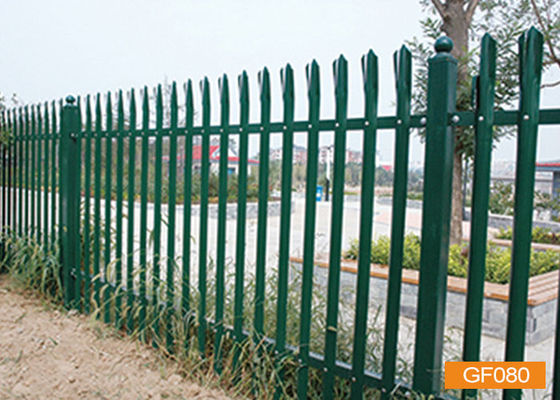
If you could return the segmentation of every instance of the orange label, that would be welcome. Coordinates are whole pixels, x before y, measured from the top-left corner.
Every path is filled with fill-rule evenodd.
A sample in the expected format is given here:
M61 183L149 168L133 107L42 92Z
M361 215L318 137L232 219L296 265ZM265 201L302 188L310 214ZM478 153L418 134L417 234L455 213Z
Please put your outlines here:
M546 362L445 362L445 389L546 389Z

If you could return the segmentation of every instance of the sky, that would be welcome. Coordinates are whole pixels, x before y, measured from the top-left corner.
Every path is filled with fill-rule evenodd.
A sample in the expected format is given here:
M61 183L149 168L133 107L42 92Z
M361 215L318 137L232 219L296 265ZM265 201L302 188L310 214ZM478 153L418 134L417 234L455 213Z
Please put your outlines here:
M94 1L40 0L0 0L2 31L0 38L0 91L7 95L15 93L27 103L61 98L69 94L79 95L156 85L161 82L175 80L181 85L189 78L196 84L206 75L212 83L213 122L218 122L218 78L224 73L229 75L231 99L231 122L237 123L237 75L245 69L249 74L251 90L251 121L257 121L259 116L257 74L266 65L271 72L273 120L280 121L282 116L280 69L290 62L295 72L296 119L305 119L307 115L305 65L315 58L321 67L321 118L332 118L334 114L332 62L342 53L349 61L349 116L361 116L363 111L363 96L360 57L371 48L379 58L380 89L379 115L394 114L394 85L392 55L405 41L421 34L419 22L423 15L418 1L410 0L236 0L98 0ZM538 160L560 158L560 127L540 129ZM378 138L378 152L380 159L389 162L393 156L393 136L390 131L381 131ZM494 155L494 159L515 159L515 140L500 143ZM543 91L542 106L560 108L560 87ZM414 134L411 149L411 161L423 161L423 146ZM361 145L360 134L349 134L348 147L358 149ZM322 136L322 144L328 143L333 138L328 134ZM304 135L296 135L296 143L304 144ZM555 72L549 79L560 78L560 72ZM279 137L273 139L273 146L279 145ZM195 101L201 100L197 90Z

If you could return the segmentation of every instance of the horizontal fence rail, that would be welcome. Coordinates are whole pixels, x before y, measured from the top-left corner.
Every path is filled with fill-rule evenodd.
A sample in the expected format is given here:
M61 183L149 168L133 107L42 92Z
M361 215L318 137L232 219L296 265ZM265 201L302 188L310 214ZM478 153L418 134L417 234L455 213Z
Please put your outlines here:
M451 56L452 42L447 38L438 38L429 66L426 114L411 114L412 56L404 45L394 56L397 113L390 116L378 116L378 58L371 50L362 57L364 116L348 118L348 63L342 55L333 64L335 117L321 120L320 66L314 60L306 68L308 119L295 121L294 71L289 64L280 71L283 112L281 121L271 121L271 75L266 67L258 74L260 114L257 122L250 122L249 76L244 72L238 76L238 120L231 119L230 80L226 74L219 79L219 124L211 124L211 82L206 78L200 83L201 105L195 108L193 82L187 81L182 98L177 85L158 86L153 94L145 86L138 99L135 91L101 94L3 110L0 121L2 258L9 261L11 237L25 238L60 260L64 306L88 313L95 311L99 318L170 352L197 351L221 375L232 353L234 380L242 379L248 346L255 350L249 363L254 396L260 398L258 380L263 371L273 372L272 392L276 398L293 397L304 399L321 392L323 398L369 398L377 393L384 399L415 394L474 397L477 391L442 393L442 371L455 127L475 129L473 198L463 359L477 362L480 357L491 157L494 127L517 126L517 159L513 250L505 361L522 361L524 357L536 148L539 125L560 125L560 109L539 109L543 38L540 32L532 28L519 39L520 101L519 110L495 110L496 42L487 34L482 40L479 72L474 81L473 110L456 111L457 61ZM419 295L413 367L409 378L401 375L397 366L410 134L416 127L426 130ZM394 135L395 145L389 276L381 343L372 343L370 332L374 312L370 304L370 256L372 247L377 139L382 130ZM345 304L341 292L341 258L343 250L344 198L347 139L350 130L362 133L361 184L357 276L351 307ZM328 273L324 287L318 287L315 267L318 213L316 190L319 177L319 138L327 132L334 137L333 177L328 248ZM293 198L294 136L304 133L307 149L302 243L303 257L301 272L290 266ZM269 225L272 135L282 135L279 226ZM553 391L560 394L560 354L557 328ZM253 197L257 204L255 227L248 222L248 203ZM250 138L258 140L258 161L249 159ZM273 234L278 236L277 254L272 254L267 244ZM503 398L521 398L520 390L506 390ZM227 222L232 198L237 212L231 222ZM380 345L377 364L372 361L374 344ZM272 366L266 367L266 357L272 357ZM217 220L210 216L216 206Z

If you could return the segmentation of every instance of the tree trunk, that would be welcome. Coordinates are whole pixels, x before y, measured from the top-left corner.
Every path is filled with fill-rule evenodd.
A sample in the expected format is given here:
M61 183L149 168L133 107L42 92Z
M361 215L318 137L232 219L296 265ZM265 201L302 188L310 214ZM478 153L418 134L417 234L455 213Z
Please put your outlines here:
M445 10L442 16L443 22L442 30L451 38L454 44L452 55L459 60L465 60L468 53L469 41L469 28L470 22L464 7L464 0L447 0L444 6ZM461 242L462 238L463 200L462 185L463 178L462 169L462 150L459 144L460 143L456 138L453 172L452 213L451 217L450 238L450 244L457 244ZM465 63L459 62L458 73L458 86L464 85L469 78ZM457 136L462 134L461 128L455 130Z
M456 151L454 155L453 173L452 198L451 223L450 230L450 244L459 244L462 239L463 204L463 190L462 192L463 171L462 156L460 152Z

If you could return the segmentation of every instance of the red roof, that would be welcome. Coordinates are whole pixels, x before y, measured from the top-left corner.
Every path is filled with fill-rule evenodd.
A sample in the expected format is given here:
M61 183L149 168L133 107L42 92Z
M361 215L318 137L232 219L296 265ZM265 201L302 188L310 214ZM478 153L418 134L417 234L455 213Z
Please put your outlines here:
M218 162L220 158L219 149L219 145L210 145L209 158L210 162ZM192 160L196 162L200 162L202 158L202 145L197 145L192 147ZM228 157L228 162L233 163L239 163L239 157L235 156ZM254 159L248 159L248 164L258 165L259 161ZM178 154L177 159L180 160L184 160L184 154ZM164 156L163 159L168 161L168 156Z
M537 171L543 171L541 172L548 171L552 171L556 172L560 171L560 160L552 160L554 161L540 162L536 163Z
M536 165L539 167L560 167L560 162L547 162L543 163L537 163Z

